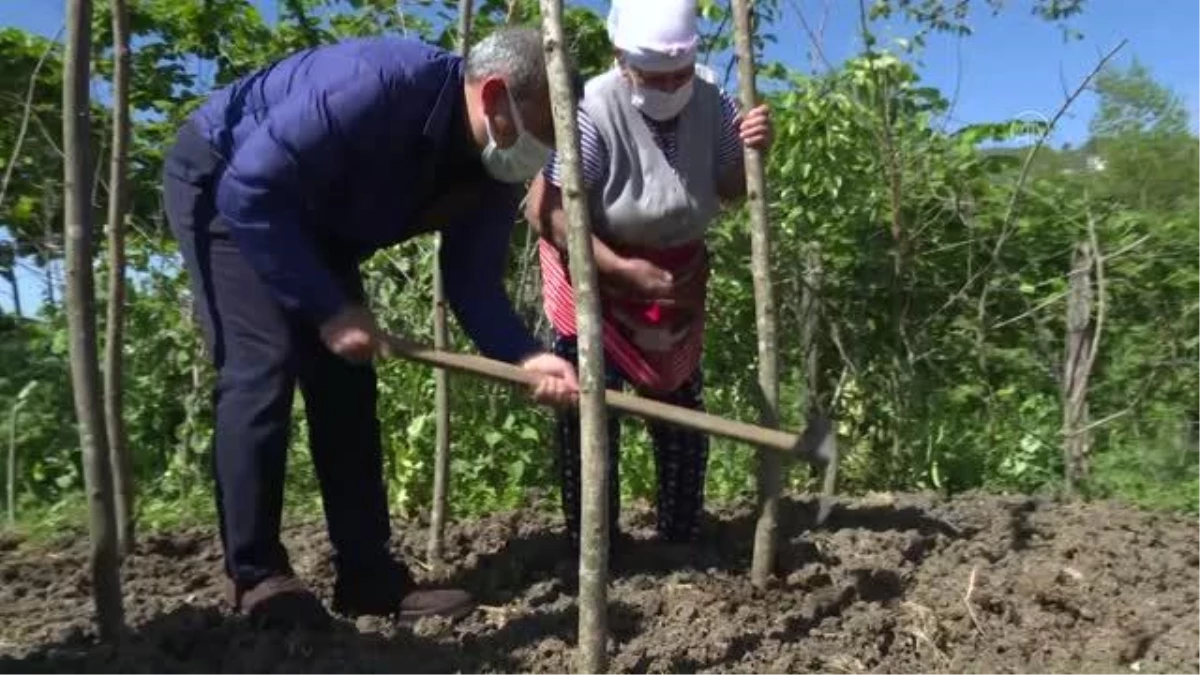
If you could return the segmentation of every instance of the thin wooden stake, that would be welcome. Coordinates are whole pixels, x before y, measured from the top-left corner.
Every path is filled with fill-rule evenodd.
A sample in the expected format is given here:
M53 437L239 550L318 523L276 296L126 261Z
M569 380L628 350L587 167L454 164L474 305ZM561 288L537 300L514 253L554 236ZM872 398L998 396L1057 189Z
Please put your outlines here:
M129 89L130 54L128 21L125 0L112 0L112 19L114 54L113 97L113 142L110 166L108 220L109 287L106 326L104 377L104 402L114 494L118 549L121 556L131 555L135 541L134 504L134 485L123 416L123 340L125 293L125 217L128 203L127 170L130 133Z
M427 556L431 564L436 567L441 563L444 546L444 536L448 505L450 438L449 372L439 367L435 372L435 404L436 424L433 498ZM436 242L436 251L433 263L434 343L436 349L445 350L448 346L447 316L443 274L440 261L442 239L439 233ZM459 0L458 51L465 59L469 52L469 37L472 19L473 5L472 0Z
M770 274L770 245L765 198L765 174L763 157L759 151L748 147L744 149L747 204L751 220L752 270L756 310L759 384L762 426L778 427L779 384L777 358L776 313ZM757 483L758 487L759 517L756 526L751 574L752 583L758 587L765 587L774 573L780 492L783 480L784 464L779 454L762 449L758 453ZM755 77L750 0L733 0L734 25L742 106L748 111L758 105Z
M578 670L585 673L605 672L607 668L607 590L609 549L608 496L609 471L605 398L604 357L600 328L597 280L591 241L591 226L583 189L575 98L568 69L562 18L563 0L541 0L544 39L557 147L563 174L562 195L568 223L569 268L576 306L580 392L581 453L581 531L580 536Z
M1064 486L1068 495L1075 495L1085 474L1086 458L1091 444L1087 393L1092 361L1089 359L1096 334L1096 325L1092 317L1095 300L1093 276L1096 265L1096 252L1088 240L1077 244L1073 257L1069 283L1066 324L1066 354L1062 381Z
M90 129L89 86L92 0L66 0L67 28L63 92L64 186L64 230L66 266L66 299L73 394L82 450L84 479L88 497L90 520L90 567L93 596L101 640L111 641L119 636L124 623L109 453L102 402L95 320L95 293L93 273L93 229L88 171L88 146Z

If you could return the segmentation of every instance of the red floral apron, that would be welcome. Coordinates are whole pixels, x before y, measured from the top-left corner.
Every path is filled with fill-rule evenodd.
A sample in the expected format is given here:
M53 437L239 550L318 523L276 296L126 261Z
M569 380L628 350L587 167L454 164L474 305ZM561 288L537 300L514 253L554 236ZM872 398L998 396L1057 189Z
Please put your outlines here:
M699 366L702 354L704 321L703 303L707 284L707 261L684 283L684 292L700 294L700 309L684 309L662 305L658 302L626 298L606 291L601 283L601 302L602 336L606 359L619 368L636 388L657 393L671 392L683 385ZM576 312L569 270L564 254L545 240L541 240L539 252L542 272L544 309L552 325L561 336L576 336ZM699 255L704 255L703 241L667 249L614 249L619 255L643 259L669 272L678 279Z

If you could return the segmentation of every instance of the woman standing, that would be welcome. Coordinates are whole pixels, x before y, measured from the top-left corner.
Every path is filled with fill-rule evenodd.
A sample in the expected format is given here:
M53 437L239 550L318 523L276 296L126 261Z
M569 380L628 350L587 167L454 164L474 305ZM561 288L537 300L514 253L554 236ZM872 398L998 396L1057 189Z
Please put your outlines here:
M607 387L615 390L627 384L645 396L695 410L703 410L701 361L708 265L704 235L724 203L744 196L743 145L766 151L771 139L768 107L762 105L741 116L736 102L711 82L711 73L696 63L698 41L696 0L614 0L607 24L617 60L613 68L588 82L578 115L584 183L593 225L593 242L600 289ZM656 459L658 533L665 540L683 544L697 537L703 507L708 440L704 434L657 421L649 425ZM576 360L575 308L566 255L567 229L562 204L557 156L531 186L525 215L539 233L545 311L555 331L554 352L572 362ZM557 418L562 500L571 543L578 545L580 501L580 445L578 413L567 409ZM619 422L609 417L611 533L616 534L619 509Z

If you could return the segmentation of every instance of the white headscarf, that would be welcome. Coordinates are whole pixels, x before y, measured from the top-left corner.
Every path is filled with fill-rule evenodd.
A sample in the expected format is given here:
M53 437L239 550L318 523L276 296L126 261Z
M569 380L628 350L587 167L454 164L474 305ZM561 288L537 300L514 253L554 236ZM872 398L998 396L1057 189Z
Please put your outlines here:
M668 72L681 69L695 62L699 39L696 16L697 12L696 0L613 0L608 19L608 35L614 47L622 51L628 64L636 69L652 72Z

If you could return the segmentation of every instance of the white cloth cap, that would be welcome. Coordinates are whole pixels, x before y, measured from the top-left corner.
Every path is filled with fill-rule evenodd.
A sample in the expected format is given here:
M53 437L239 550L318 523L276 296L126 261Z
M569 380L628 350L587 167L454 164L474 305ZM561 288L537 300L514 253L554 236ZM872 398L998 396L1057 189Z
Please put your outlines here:
M668 72L681 69L695 62L699 39L697 24L697 0L612 0L608 21L608 34L613 46L623 53L628 64L639 70L654 72Z

